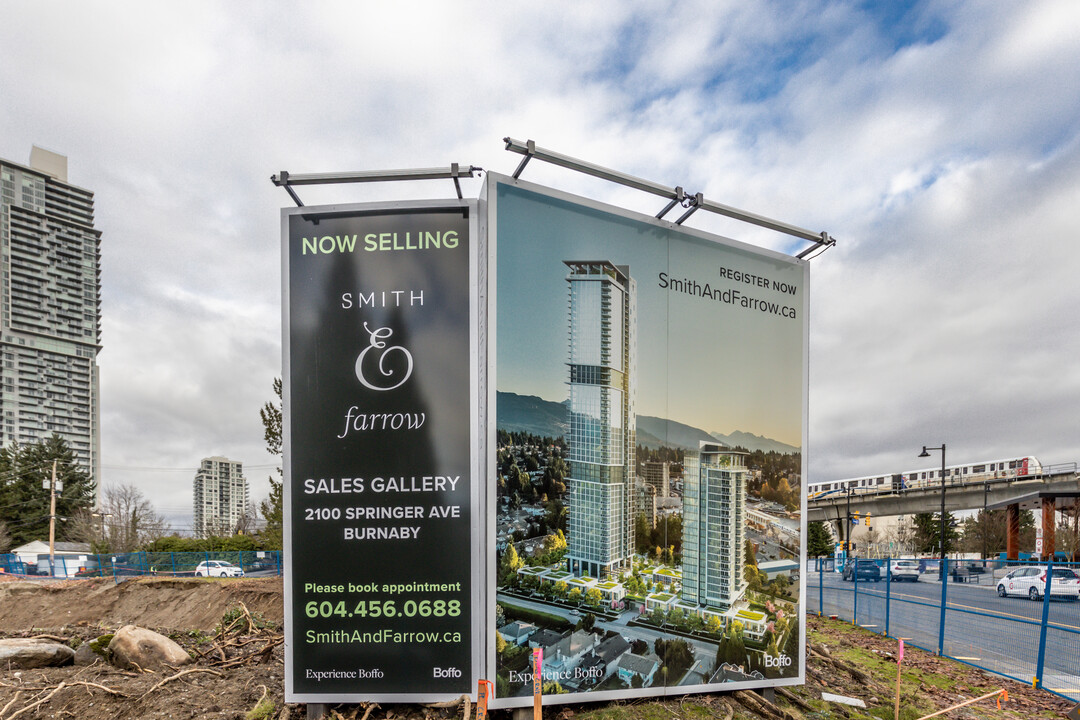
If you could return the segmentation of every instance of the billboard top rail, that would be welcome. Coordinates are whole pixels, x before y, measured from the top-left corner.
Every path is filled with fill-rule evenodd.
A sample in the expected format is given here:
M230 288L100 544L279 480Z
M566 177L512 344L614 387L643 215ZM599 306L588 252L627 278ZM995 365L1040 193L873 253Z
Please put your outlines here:
M836 240L825 231L815 232L781 221L705 199L702 193L687 194L682 186L667 186L581 160L537 146L533 140L522 141L505 137L506 150L525 155L511 177L518 179L529 161L533 158L668 199L668 203L655 217L660 220L678 204L688 210L674 222L679 226L697 210L701 209L778 232L810 241L815 244L795 256L801 259L817 251L822 251L835 244Z
M302 185L333 184L448 179L453 180L458 199L463 199L459 179L463 177L472 178L484 169L476 166L454 163L447 167L320 173L291 174L286 170L270 177L273 185L284 187L299 208L305 206L292 187Z

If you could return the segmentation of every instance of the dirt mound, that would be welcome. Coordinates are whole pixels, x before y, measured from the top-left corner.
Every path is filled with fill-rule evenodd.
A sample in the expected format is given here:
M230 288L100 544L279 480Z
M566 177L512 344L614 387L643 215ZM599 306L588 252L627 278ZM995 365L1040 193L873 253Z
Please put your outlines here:
M293 719L305 717L305 706L283 703L282 583L280 578L229 580L143 578L116 584L110 579L68 581L52 584L29 582L0 583L0 636L47 635L75 646L129 623L157 629L180 643L196 661L191 667L154 673L125 672L102 661L90 666L16 670L0 667L0 720L48 718L111 720L130 718L168 718ZM809 617L806 686L776 689L777 706L748 691L611 704L545 705L546 720L642 720L717 717L732 720L795 720L892 718L896 676L895 641L840 622ZM910 720L1005 687L1011 699L996 711L992 701L948 712L944 717L956 720L990 716L1018 720L1047 720L1063 715L1071 703L1045 692L910 648L904 657L901 720ZM364 720L459 720L462 707L436 708L414 705L364 705L338 708L331 717ZM869 708L858 710L822 700L823 692L862 699ZM511 711L493 711L491 720L511 720Z
M114 629L124 624L133 623L152 628L167 628L174 631L211 630L218 624L226 611L242 602L249 610L278 625L283 621L282 581L280 577L240 579L182 579L146 577L118 583L109 578L50 582L9 582L0 584L0 632L15 633L33 628L50 629L74 626L109 627Z

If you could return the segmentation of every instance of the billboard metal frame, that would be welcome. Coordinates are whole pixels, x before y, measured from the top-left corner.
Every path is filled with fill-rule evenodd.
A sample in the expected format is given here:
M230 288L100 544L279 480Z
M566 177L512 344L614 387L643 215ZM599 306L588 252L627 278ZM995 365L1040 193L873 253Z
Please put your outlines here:
M468 208L470 241L470 382L472 386L470 484L471 525L469 547L474 561L471 567L471 687L476 688L478 678L493 677L496 669L493 635L497 576L496 567L495 473L496 425L495 413L497 240L495 187L500 184L512 185L586 208L660 228L801 266L804 279L802 373L802 470L805 478L808 442L808 364L809 304L808 259L836 243L827 232L817 233L704 199L701 193L690 195L680 187L671 188L537 147L533 141L522 142L505 138L507 150L525 155L512 177L488 172L477 200L463 200L459 180L483 171L479 167L453 164L447 168L291 175L284 171L272 177L273 184L284 188L298 207L282 210L283 315L283 409L287 418L291 412L288 387L290 372L289 218L295 214L318 223L319 218L349 213L370 214ZM653 217L517 179L529 160L535 158L668 199L667 206ZM423 179L452 179L458 199L385 202L304 206L292 186ZM698 208L811 241L813 245L795 256L773 251L682 225ZM548 703L605 701L637 697L665 696L800 684L805 682L806 642L800 644L797 677L679 687L578 693L544 697ZM435 693L294 693L291 671L293 637L286 644L286 693L290 702L325 703L356 702L435 702L458 697ZM293 533L291 470L287 461L283 462L284 548L291 548ZM284 553L286 622L299 610L290 581L294 569L292 552ZM492 708L522 707L532 703L532 698L492 698ZM805 568L806 492L801 492L801 566ZM687 210L675 223L661 219L678 204ZM799 637L805 640L806 614L799 611ZM282 435L286 459L292 451L288 429ZM799 608L805 602L806 578L801 572Z
M486 265L488 307L486 320L488 356L485 372L485 399L487 407L486 446L487 508L497 508L495 475L498 471L496 460L496 404L498 301L497 294L499 241L497 187L501 184L519 188L556 200L656 228L670 230L719 245L737 249L762 257L801 267L803 277L804 307L800 328L803 336L801 371L802 399L801 476L806 476L808 438L809 264L806 259L744 243L712 233L685 226L512 177L488 172L481 190L480 215L488 220L486 232L488 247L482 264ZM792 677L646 689L583 692L544 696L544 703L599 702L631 698L672 696L803 684L805 680L806 648L806 612L798 612L798 631L801 637L797 675ZM486 618L489 622L485 667L488 677L493 677L496 669L496 656L493 638L497 585L496 550L496 519L490 511L487 518L487 562L490 581L487 586L487 607ZM806 567L806 493L804 485L800 493L800 567ZM514 696L489 700L492 708L525 707L533 703L532 697ZM802 609L806 594L806 573L800 573L798 609Z

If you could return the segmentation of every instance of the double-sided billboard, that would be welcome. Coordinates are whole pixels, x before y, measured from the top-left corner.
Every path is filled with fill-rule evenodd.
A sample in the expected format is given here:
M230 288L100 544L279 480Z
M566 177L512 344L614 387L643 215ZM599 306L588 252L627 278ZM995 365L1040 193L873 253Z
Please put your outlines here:
M476 382L475 201L308 208L283 210L284 330L284 474L286 637L286 698L291 702L426 701L460 696L474 689L479 671L476 598L481 570L473 510L479 490L476 481Z
M488 594L489 631L488 676L495 680L495 706L529 705L537 678L529 665L530 649L542 650L541 686L545 702L596 700L800 683L804 658L801 565L802 450L806 436L808 270L804 261L489 173L485 194L491 247L488 259L494 319L489 394L496 431L489 458L493 581Z
M528 706L538 691L547 704L794 684L804 676L803 449L806 444L808 264L795 258L490 173L478 201L432 201L283 210L286 698L290 702L435 701L474 692L480 678L493 681L492 707Z

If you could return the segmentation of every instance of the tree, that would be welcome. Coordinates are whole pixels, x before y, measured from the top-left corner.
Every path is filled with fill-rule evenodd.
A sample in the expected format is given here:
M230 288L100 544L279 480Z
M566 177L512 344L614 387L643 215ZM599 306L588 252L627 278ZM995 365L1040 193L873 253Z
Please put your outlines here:
M283 488L282 469L280 465L276 470L277 478L269 475L270 489L269 497L260 503L260 511L266 521L266 526L261 532L263 546L272 549L283 549ZM282 454L282 424L283 420L282 405L282 380L276 377L273 382L273 390L278 402L267 402L259 412L264 426L264 436L267 452L280 458Z
M894 556L901 556L915 552L916 542L916 526L912 518L907 516L899 517L890 534L890 542L894 542L894 548L890 551L890 555Z
M939 545L940 527L932 513L919 513L914 515L914 544L916 552L923 553L936 553Z
M651 529L645 512L639 512L635 518L635 551L639 554L646 554L649 550L651 546Z
M16 547L36 539L45 539L48 535L50 512L50 495L49 488L55 463L58 490L56 500L56 514L58 519L63 520L74 517L82 510L89 510L93 503L95 484L85 470L76 463L73 452L62 437L54 433L48 438L26 445L13 444L0 450L0 502L7 524L11 545ZM58 534L67 538L67 531L58 524Z
M834 544L831 534L823 521L814 521L807 524L807 554L811 557L817 557L830 556L833 554Z
M0 521L0 554L6 553L11 546L11 537L7 529L6 523Z
M915 534L916 548L918 552L936 554L940 553L941 519L940 513L919 513L914 516L916 530ZM956 520L952 513L946 512L945 519L946 530L945 537L945 546L944 550L946 554L956 548L956 541L961 537L956 527Z
M1007 514L1005 510L996 510L984 511L980 510L976 516L966 519L963 525L960 546L965 552L993 555L1006 550L1007 540ZM1020 512L1020 535L1019 540L1021 548L1030 548L1034 546L1035 526L1034 514L1029 509Z
M158 514L147 498L132 484L108 486L104 491L99 513L83 510L73 521L72 533L78 541L90 543L96 552L128 553L141 549L165 536L167 529L164 518Z
M510 587L517 584L517 571L525 565L511 542L503 552L500 567L500 572L501 584L505 587Z

